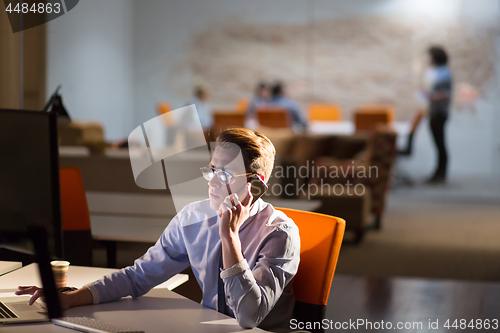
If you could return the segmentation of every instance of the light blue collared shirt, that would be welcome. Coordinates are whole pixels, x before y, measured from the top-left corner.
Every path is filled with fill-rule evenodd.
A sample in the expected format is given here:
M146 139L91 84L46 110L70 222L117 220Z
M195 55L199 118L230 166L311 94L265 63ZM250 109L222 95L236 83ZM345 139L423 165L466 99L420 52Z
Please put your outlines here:
M296 103L294 102L290 99L284 96L276 96L268 103L271 105L276 105L280 107L282 107L288 110L291 114L294 125L297 125L303 128L307 127L307 122L303 117Z
M450 69L445 65L442 66L432 67L427 70L425 74L426 84L428 85L429 107L429 113L431 117L448 117L451 99L452 87L452 75ZM429 97L436 92L442 92L447 94L447 96L441 99L437 100L433 100Z
M289 327L289 322L292 317L295 301L291 281L297 271L300 258L300 241L298 229L292 220L269 204L259 199L251 210L249 218L241 225L239 233L245 260L220 273L219 268L221 241L219 234L219 218L216 211L210 208L209 200L195 202L184 207L171 221L155 245L148 249L145 255L135 261L134 266L130 266L87 285L91 292L95 304L114 300L127 296L138 297L191 265L194 274L203 292L202 305L217 310L218 284L219 273L223 279L227 305L241 326L247 328L258 326L265 329ZM272 315L267 316L272 309Z

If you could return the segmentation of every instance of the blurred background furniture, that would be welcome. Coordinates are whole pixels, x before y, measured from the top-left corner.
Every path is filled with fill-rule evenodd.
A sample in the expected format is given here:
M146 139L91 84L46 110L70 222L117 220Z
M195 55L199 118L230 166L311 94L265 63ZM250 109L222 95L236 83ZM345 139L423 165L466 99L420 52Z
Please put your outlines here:
M368 131L372 130L379 125L387 125L394 121L394 107L390 105L385 105L369 104L358 107L354 112L354 120L356 131Z
M418 127L425 115L425 111L423 110L418 110L415 115L411 122L411 129L409 134L408 137L406 145L404 149L398 151L398 155L408 156L412 154L413 144L413 139L416 131Z
M165 114L172 110L170 103L166 102L159 102L157 105L157 110L158 114Z
M84 145L87 143L104 143L104 130L102 125L98 122L77 122L73 121L73 122L66 124L58 124L58 137L59 145L66 146L73 146Z
M92 239L90 215L87 203L86 196L80 169L76 167L60 167L60 183L61 205L61 213L63 230L64 252L64 259L69 261L75 265L79 265L92 266Z
M213 115L214 119L214 122L212 127L212 131L217 133L228 128L237 127L245 127L245 114L239 111L215 111Z
M370 178L377 175L370 173L370 166L374 171L378 167L372 164L373 150L373 136L356 134L349 136L327 136L322 138L316 144L304 142L298 145L305 155L307 147L317 146L315 154L307 157L310 161L308 183L310 187L310 191L308 195L312 198L321 200L322 205L316 212L342 217L347 221L346 228L349 233L350 239L357 243L362 240L365 232L372 222L372 208L373 196L380 194L371 192ZM312 186L317 186L319 190L314 192L316 188ZM360 175L359 172L366 172Z
M372 135L372 152L369 167L376 166L376 174L372 174L372 176L366 179L369 190L370 188L372 201L371 204L371 211L374 215L373 227L376 229L381 229L382 218L385 207L385 203L391 180L393 167L397 153L396 142L397 134L393 130L386 127L379 127Z
M157 111L158 115L163 115L165 116L161 118L164 120L165 124L167 127L171 127L174 125L174 121L168 112L172 110L172 108L170 104L166 102L161 102L157 104Z
M276 208L284 213L295 222L299 229L301 243L299 268L293 283L296 300L294 312L296 319L300 322L320 322L324 319L331 286L341 247L346 223L343 219L327 215L291 209ZM318 329L310 332L324 332L324 330Z
M256 111L257 115L257 119L260 126L263 126L273 128L290 128L292 123L289 114L288 110L280 108L269 108L259 107Z
M342 112L340 106L335 104L328 104L312 103L314 104L309 104L308 111L309 112L308 117L309 121L342 121Z
M269 184L280 183L283 188L288 188L288 193L281 192L282 197L290 198L294 196L301 199L311 199L320 200L323 205L314 211L343 218L347 220L346 229L355 242L360 242L368 228L380 229L384 210L386 198L392 176L392 170L396 155L396 133L387 127L379 127L371 132L365 132L352 135L293 135L280 137L270 133L271 142L277 142L280 148L277 154L275 170ZM278 170L285 171L278 174ZM302 189L308 189L307 193Z
M413 149L413 143L414 137L418 127L425 115L425 110L418 110L411 122L411 127L410 132L407 136L406 146L398 151L398 158L396 163L393 181L394 181L394 186L404 185L408 185L410 186L414 184L414 182L410 175L402 169L401 164L401 158L408 158L412 155Z
M245 114L246 113L248 109L250 104L249 100L245 99L238 99L236 103L236 111L239 113Z

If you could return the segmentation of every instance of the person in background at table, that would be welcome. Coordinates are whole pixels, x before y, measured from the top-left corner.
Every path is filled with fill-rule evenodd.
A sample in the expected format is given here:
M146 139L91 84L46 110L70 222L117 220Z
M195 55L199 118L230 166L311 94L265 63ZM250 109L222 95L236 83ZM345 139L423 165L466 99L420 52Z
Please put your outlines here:
M300 258L300 240L298 228L291 219L260 198L251 206L252 197L247 177L258 177L267 183L272 172L276 151L270 140L262 134L243 128L233 128L221 132L217 138L210 164L202 169L203 176L208 180L209 199L192 203L184 207L171 221L155 245L148 249L145 255L135 261L134 266L130 266L87 285L76 291L68 291L60 295L61 304L63 308L86 304L109 302L127 296L138 297L147 293L150 289L191 266L203 293L203 305L236 318L241 327L250 328L257 326L266 330L287 329L292 318L295 299L291 282L297 271ZM33 294L30 305L41 295L42 291L36 287L19 287L17 294ZM227 185L246 190L246 197L241 201L236 193L228 195ZM243 157L243 163L235 163L237 155Z
M431 67L426 71L424 79L426 85L426 89L425 93L428 101L428 111L430 122L430 127L435 145L437 150L438 160L437 167L433 175L426 182L430 184L438 184L445 183L448 164L448 155L445 143L445 125L449 115L452 86L452 75L448 65L448 56L446 52L442 47L436 46L431 46L428 51Z
M209 96L209 91L206 85L199 83L195 85L192 99L185 106L189 105L194 104L196 107L200 122L203 129L205 131L209 130L213 124L213 111L211 107L208 102ZM180 127L187 129L196 129L196 119L190 119L189 117L185 117L180 120Z
M248 117L254 117L255 115L255 110L257 107L265 105L270 102L271 95L271 91L269 86L266 82L262 81L256 86L255 91L255 95L250 104L246 113L247 118Z
M272 88L272 97L270 103L270 105L276 106L287 109L292 118L294 127L299 127L304 130L307 126L307 122L303 117L296 103L287 97L285 93L283 84L281 82L277 82Z

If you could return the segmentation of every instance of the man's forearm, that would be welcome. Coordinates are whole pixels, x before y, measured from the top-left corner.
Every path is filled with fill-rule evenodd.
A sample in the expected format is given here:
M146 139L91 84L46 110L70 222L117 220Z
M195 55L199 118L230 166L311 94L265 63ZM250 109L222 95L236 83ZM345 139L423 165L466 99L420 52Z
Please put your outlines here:
M69 307L74 307L76 306L92 304L93 302L93 297L91 292L87 287L83 287L75 291L66 292L65 294L68 295Z
M228 236L221 239L222 241L223 263L223 269L227 269L231 267L244 259L241 249L241 242L237 234L233 236Z

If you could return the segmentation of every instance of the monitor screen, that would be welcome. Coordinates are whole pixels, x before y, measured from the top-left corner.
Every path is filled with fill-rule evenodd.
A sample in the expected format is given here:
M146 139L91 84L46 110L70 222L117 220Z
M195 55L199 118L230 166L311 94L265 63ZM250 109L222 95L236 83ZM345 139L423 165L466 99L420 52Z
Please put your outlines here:
M62 257L62 231L60 205L59 172L57 138L56 115L48 112L0 109L0 247L5 247L13 250L32 253L33 249L32 242L24 236L31 227L44 227L47 231L47 235L50 255L54 257Z

